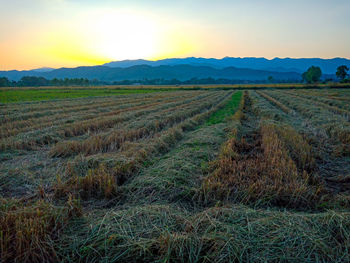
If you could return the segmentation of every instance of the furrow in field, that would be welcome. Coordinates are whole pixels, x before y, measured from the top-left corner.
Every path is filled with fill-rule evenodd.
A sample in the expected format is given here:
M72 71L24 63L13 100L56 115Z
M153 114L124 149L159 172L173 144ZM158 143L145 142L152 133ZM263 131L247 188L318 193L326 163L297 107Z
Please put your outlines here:
M145 101L152 100L152 98L131 98L133 99L120 100L116 100L112 101L110 100L102 102L96 101L89 103L78 105L73 106L75 107L64 107L63 105L58 108L56 107L49 108L49 109L31 112L25 114L21 113L7 113L6 119L6 123L13 122L19 122L17 123L28 121L35 119L36 120L42 118L53 118L58 115L71 114L76 114L83 113L88 110L99 110L113 106L117 106L130 103L132 102L136 103L141 101Z
M321 100L334 100L334 101L339 103L346 102L350 102L350 96L348 90L349 89L340 89L332 90L334 89L330 90L298 90L300 93L317 97Z
M134 128L123 130L112 131L111 133L103 134L104 135L98 134L82 141L73 141L61 142L52 148L51 152L52 156L68 156L82 153L86 155L102 152L114 151L118 149L127 141L132 141L151 136L155 133L172 126L177 123L184 121L184 120L212 107L213 104L220 102L223 98L223 96L215 96L211 99L204 99L190 103L184 107L183 106L173 109L166 109L169 113L168 116L160 116L155 120L152 121L148 120L143 123L147 126L142 125Z
M108 107L108 110L106 111L102 108L98 109L94 109L90 107L83 107L81 114L74 112L75 113L70 112L63 114L58 114L54 116L47 116L35 118L31 118L30 120L23 120L5 123L5 124L1 126L1 138L3 138L16 135L20 133L27 132L33 130L47 128L45 127L61 124L68 123L72 123L80 120L84 121L92 119L97 118L100 114L107 115L107 112L112 115L119 111L123 107L118 105L116 106ZM132 104L128 104L130 107L147 104L142 102L140 103Z
M143 98L155 95L162 95L159 93L157 94L153 93L151 94L139 94L123 95L113 96L93 97L73 98L69 99L57 100L53 101L51 100L47 101L43 101L23 102L6 104L2 105L4 109L5 108L12 113L18 112L24 114L22 113L41 111L49 110L62 109L62 107L67 108L73 108L81 106L85 104L94 105L92 104L97 103L110 102L120 100L130 99L130 97L135 98Z
M56 115L57 113L72 112L77 112L80 110L84 110L88 105L91 108L97 107L105 105L106 106L110 105L123 104L126 102L134 100L135 101L139 101L151 99L156 97L160 98L164 98L170 95L161 93L160 93L154 93L150 94L135 94L127 96L123 95L108 97L96 97L80 99L75 99L68 103L64 100L57 101L53 102L47 102L44 104L37 102L34 104L29 104L32 106L28 108L25 107L26 103L19 104L16 109L7 104L5 105L4 110L1 110L1 117L0 122L2 123L17 120L26 120L30 118L35 118L42 117L46 115ZM178 92L170 92L175 95L177 94L182 94ZM202 91L196 91L199 93Z
M0 194L4 196L27 196L32 193L35 193L40 185L44 187L51 185L57 175L62 175L66 173L66 164L72 162L72 159L52 158L49 157L49 147L43 147L35 151L21 151L20 155L15 152L3 152L0 156L1 160L0 167ZM163 151L172 146L171 142L178 134L180 126L183 132L189 129L209 114L213 110L218 108L223 102L219 104L219 97L230 93L226 92L210 92L212 99L209 100L213 102L213 108L198 115L179 124L175 127L170 128L166 128L142 139L137 141L126 142L119 151L102 154L104 156L111 155L111 159L107 160L108 163L113 160L113 162L126 160L123 154L133 156L133 160L127 164L120 166L122 168L115 167L117 171L121 174L128 170L128 167L139 167L140 163L134 163L141 158L143 152L151 151L155 150L159 151ZM83 163L81 155L73 159L77 161L78 168L73 169L82 169ZM92 161L93 164L100 163L92 156L88 156ZM202 96L202 101L192 107L196 107L205 102L206 98ZM142 116L136 126L142 126ZM174 106L172 111L180 111L181 107L176 110ZM146 119L143 121L146 123L152 118ZM161 117L154 114L155 119ZM130 125L134 122L125 122ZM190 99L187 103L191 103Z
M35 118L43 116L46 114L48 115L67 111L71 111L89 106L93 106L97 104L113 104L124 100L129 98L125 97L118 97L112 98L108 97L102 98L85 98L82 100L76 99L76 101L73 100L70 104L65 101L66 100L53 102L51 101L43 103L44 102L32 102L27 108L25 103L21 103L12 108L10 104L5 104L2 111L2 118L1 122L5 122L19 120L25 120L29 118ZM135 95L135 99L137 98Z
M74 123L81 122L85 122L88 120L98 119L99 120L104 117L112 116L123 112L137 109L137 107L143 108L143 107L147 108L148 106L155 105L154 103L168 102L169 101L179 99L179 97L174 97L170 96L167 98L160 98L156 97L151 99L143 100L137 100L140 102L137 103L131 100L119 105L110 105L102 107L100 106L95 108L87 107L83 107L87 110L79 110L78 112L74 111L73 114L70 110L67 114L58 114L54 116L46 116L41 118L37 118L32 120L18 121L7 123L1 126L0 133L0 138L4 138L6 137L13 136L20 133L38 129L42 129L48 127L59 126L59 124ZM192 96L187 96L185 95L181 97L182 99L194 97L193 93Z
M260 109L254 106L254 101L246 95L239 124L233 131L232 137L224 144L221 154L215 163L213 172L204 180L201 198L206 202L214 202L219 200L249 204L256 206L276 206L297 209L318 209L322 206L332 207L338 201L338 197L329 192L318 178L310 176L307 170L311 169L313 160L310 149L306 141L292 127L281 122L277 122L260 115Z
M193 131L187 132L176 146L167 153L163 154L152 160L144 167L140 171L134 179L123 185L123 189L127 194L127 203L130 204L176 202L192 205L201 186L202 179L207 175L208 171L209 165L217 156L220 146L226 138L226 132L229 128L231 123L231 118L237 109L240 103L242 92L239 91L232 95L228 103L223 107L214 112L205 122L205 124L198 127ZM217 118L218 114L224 118Z
M282 121L295 128L302 137L304 137L309 146L303 146L304 151L299 151L298 156L303 159L308 156L311 156L313 161L308 161L309 165L307 171L313 175L322 179L326 184L326 186L336 192L348 192L350 189L350 185L347 181L347 175L350 168L350 163L347 156L341 156L345 154L344 149L345 145L339 145L335 144L334 139L329 136L324 129L323 125L319 125L319 122L312 121L312 119L301 115L296 111L293 116L287 115L274 109L272 105L267 105L263 103L256 97L255 100L264 116L278 121ZM290 139L294 139L294 136L290 136Z
M122 184L140 170L145 161L150 160L157 154L164 154L170 150L178 141L182 139L185 133L192 130L214 113L225 106L230 98L231 92L227 92L218 100L213 102L212 107L208 108L204 112L200 112L182 120L168 129L157 132L154 136L141 139L137 141L129 142L125 143L120 150L113 153L103 153L86 157L84 163L88 166L84 169L78 168L82 162L78 159L68 165L68 179L57 183L54 187L56 196L68 195L66 193L78 192L83 199L90 196L101 197L112 197L120 192L118 185ZM82 170L89 175L83 177L81 174Z
M89 133L89 129L93 130L95 126L97 130L109 129L108 125L99 127L97 124L102 124L103 120L92 120L86 122L69 124L62 127L48 127L48 128L24 134L20 134L19 136L11 137L5 139L1 141L0 147L5 150L8 149L19 149L34 150L44 145L55 143L67 137ZM126 122L136 117L141 118L141 116L146 116L152 113L172 111L172 109L181 108L183 104L188 105L192 103L198 103L198 101L206 100L208 96L213 96L210 92L193 98L170 103L160 104L159 107L152 107L148 110L139 110L135 112L128 112L123 115L115 117L112 117L112 127L116 124L120 125L124 122Z
M321 132L321 136L325 137L325 134L329 139L333 139L338 147L338 149L334 149L341 155L343 154L347 155L350 154L350 125L346 117L336 114L325 108L311 103L306 104L298 100L294 99L288 95L277 91L270 91L269 94L273 97L281 101L285 104L292 108L305 118L315 127Z
M103 100L97 100L91 99L88 101L82 101L86 103L81 104L77 103L69 106L65 106L64 103L60 104L44 109L40 109L36 111L31 111L25 114L21 113L15 113L8 111L3 111L1 122L6 123L13 121L24 121L32 119L36 119L42 117L47 117L54 116L66 113L74 114L83 113L87 110L99 110L107 108L107 110L109 106L116 106L130 103L143 102L156 99L168 98L169 94L158 93L150 95L126 97L115 97L114 99L106 98ZM174 96L182 96L180 95L188 96L191 94L189 93L182 94L175 92L170 93Z
M292 91L285 91L289 94L293 94L310 100L324 103L330 105L328 106L333 106L338 107L345 110L350 110L350 97L348 100L345 98L334 99L326 97L323 93L322 91L314 92L309 93L309 92L301 90L294 90ZM340 100L338 99L344 99L342 100L338 101Z
M306 97L294 92L284 92L284 93L297 100L299 100L303 102L307 105L311 103L319 106L332 112L333 113L338 114L350 120L350 112L349 110L340 108L336 106L333 106L329 105L329 103L322 102L317 100L317 97L315 96Z
M289 114L293 113L293 110L281 103L277 100L276 100L270 96L263 92L256 91L259 95L263 97L267 100L272 104L275 106L276 106L286 113Z

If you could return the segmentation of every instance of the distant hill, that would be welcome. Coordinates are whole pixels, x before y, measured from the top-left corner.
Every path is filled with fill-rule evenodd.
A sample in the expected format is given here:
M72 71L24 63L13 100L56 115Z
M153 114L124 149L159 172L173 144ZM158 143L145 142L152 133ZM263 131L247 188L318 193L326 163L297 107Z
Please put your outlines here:
M54 68L46 67L41 67L43 68L34 69L30 71L39 72L48 72L54 70Z
M276 80L300 80L301 77L300 73L294 72L279 72L273 71L231 67L219 68L209 66L189 65L180 64L178 65L164 65L158 66L142 65L138 65L126 67L120 67L116 68L107 66L94 66L88 67L66 68L55 69L50 71L0 71L0 77L6 77L12 80L18 80L24 76L32 76L43 77L47 79L60 78L86 78L90 80L97 79L101 81L114 81L131 80L154 79L168 79L166 80L177 79L183 81L195 78L212 78L217 79L221 78L235 80L244 80L255 81L266 80L270 75Z
M258 58L252 57L242 58L226 57L221 59L209 58L201 58L189 57L187 58L173 58L154 61L144 60L126 60L107 63L103 66L114 67L129 67L139 65L147 65L155 67L163 65L178 65L183 64L195 66L207 66L221 69L228 67L246 68L280 72L293 72L304 73L311 65L319 66L324 74L335 74L337 67L341 65L346 65L350 68L350 60L342 58L327 59L313 58L275 58L270 60L265 58Z

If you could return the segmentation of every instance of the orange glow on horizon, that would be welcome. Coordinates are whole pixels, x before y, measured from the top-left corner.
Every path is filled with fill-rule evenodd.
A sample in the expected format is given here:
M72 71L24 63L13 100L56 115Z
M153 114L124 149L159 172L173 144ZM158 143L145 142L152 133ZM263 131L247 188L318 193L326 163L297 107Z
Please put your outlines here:
M0 43L0 50L10 50L6 53L0 54L0 70L7 70L12 69L25 70L43 67L54 67L52 68L100 65L112 61L116 61L130 59L142 59L155 60L173 57L182 57L189 56L196 50L196 45L189 35L175 26L164 26L158 21L152 17L134 12L121 12L101 10L95 11L94 10L79 17L74 25L63 24L57 29L43 28L42 32L37 31L31 35L29 31L18 35L15 42L19 44L13 46L11 42ZM22 47L24 42L26 42L25 48Z

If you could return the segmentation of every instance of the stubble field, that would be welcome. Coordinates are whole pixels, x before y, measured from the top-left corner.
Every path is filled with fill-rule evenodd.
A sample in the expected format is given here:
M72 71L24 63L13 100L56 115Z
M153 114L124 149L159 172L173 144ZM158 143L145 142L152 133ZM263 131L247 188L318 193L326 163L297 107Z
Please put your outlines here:
M94 97L68 98L60 100L8 103L0 105L0 257L3 262L276 262L349 262L350 233L350 89L273 89L257 90L178 90L146 93L133 90L132 94L98 94Z

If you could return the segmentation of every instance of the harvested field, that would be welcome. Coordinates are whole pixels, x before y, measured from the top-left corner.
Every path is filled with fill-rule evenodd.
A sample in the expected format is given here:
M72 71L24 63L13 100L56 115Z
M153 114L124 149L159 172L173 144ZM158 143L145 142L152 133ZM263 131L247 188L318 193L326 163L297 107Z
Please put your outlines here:
M24 89L22 98L32 98L30 102L0 104L0 262L260 262L349 262L350 234L350 89L283 89L239 90L213 89L183 90L167 87L168 91L139 93L136 88L124 93L105 95L103 89L91 97L67 98L60 100L42 101ZM70 92L80 94L84 90L69 88Z

